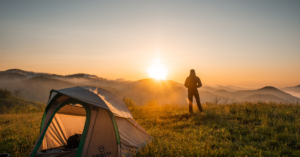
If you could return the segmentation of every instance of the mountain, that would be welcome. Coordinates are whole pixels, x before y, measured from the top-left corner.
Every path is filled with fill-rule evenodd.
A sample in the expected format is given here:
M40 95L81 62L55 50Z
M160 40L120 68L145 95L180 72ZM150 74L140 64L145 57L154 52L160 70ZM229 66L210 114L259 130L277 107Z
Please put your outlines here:
M292 96L292 95L282 91L283 90L280 90L274 87L269 86L265 86L267 87L264 87L260 89L256 90L261 94L270 94L278 97L285 100L290 99L297 99L296 97Z
M83 73L77 73L79 74L65 75L66 78L94 78L99 79L97 78L101 79L103 78L99 78L99 77L95 75L91 75Z
M282 90L292 92L300 93L300 85L292 87L288 87L282 88Z
M18 92L23 97L26 99L39 102L46 103L48 99L51 89L58 89L76 86L75 84L68 82L59 80L44 76L37 76L35 77L34 77L18 81L10 82L0 82L0 88L5 88L14 93Z
M241 87L230 85L224 87L228 87L237 91L238 90L247 90L247 88Z
M255 90L240 90L232 94L236 95L237 99L242 101L243 100L247 97L251 95L258 94L266 94L273 95L280 98L284 100L293 101L294 99L296 100L299 98L292 96L292 95L285 92L274 87L270 86L268 86Z
M100 77L93 75L82 73L73 74L67 75L60 75L47 73L37 72L27 71L19 69L8 69L10 70L2 71L0 73L0 81L2 81L1 79L1 75L18 75L23 77L18 80L29 78L27 79L39 76L44 76L46 77L64 81L79 85L88 85L99 86L109 88L123 88L123 85L131 83L133 81L127 81L119 79L117 80L110 80ZM3 76L3 77L8 78L10 77Z
M39 76L45 76L58 79L59 78L81 78L98 79L104 79L102 78L97 77L99 76L93 75L82 73L67 75L60 75L48 73L37 72L27 71L19 69L8 69L10 70L2 71L1 70L0 74L16 74L24 76L28 78Z
M210 93L217 95L221 102L228 101L257 101L261 100L262 102L262 98L266 101L270 102L273 99L274 102L293 102L297 101L297 97L271 86L267 86L256 90L240 90L233 92L232 92L222 89L214 91L213 91Z
M33 112L39 110L39 111L43 111L46 106L45 104L39 103L14 96L11 92L5 89L0 89L0 114L10 112L12 112L12 108L16 111L24 113L29 112Z
M221 85L215 86L209 86L205 85L198 90L210 91L208 92L214 92L220 90L225 90L229 92L234 92L240 90L246 90L246 88L239 87L230 85L226 86L219 86Z
M60 77L63 75L59 75L47 73L41 73L29 71L25 71L20 69L8 69L10 70L2 71L2 73L12 73L24 75L28 78L39 76L43 76L54 77Z
M269 94L254 94L249 96L248 95L245 99L244 97L244 101L250 101L254 102L252 101L256 102L260 101L267 102L275 102L280 103L285 102L285 100L273 95Z
M201 103L208 102L215 102L216 99L220 100L219 101L219 103L222 103L226 101L227 99L228 98L224 97L221 96L208 91L204 91L198 90L199 92ZM195 100L193 100L194 102L195 104Z
M163 103L168 103L172 102L179 103L183 103L186 101L185 98L187 91L183 85L178 83L174 81L166 80L145 79L137 81L124 85L123 88L123 92L122 96L124 97L128 97L132 98L135 102L143 103L149 100L155 99Z
M232 92L226 91L228 90L221 89L219 90L217 90L213 92L213 93L218 95L222 97L229 97L230 96L231 97L232 96Z
M290 94L296 97L300 98L300 85L292 87L287 87L280 89L283 90L285 92Z
M213 92L217 90L216 88L206 85L203 85L200 89L199 87L199 91L206 91Z
M220 85L215 88L218 90L225 90L230 92L234 92L238 90L244 90L244 88L232 86L220 86Z
M114 80L110 80L93 75L82 73L67 75L60 75L45 73L39 73L17 69L12 69L0 72L0 88L5 88L14 93L19 94L26 99L45 103L48 99L49 93L51 89L59 89L77 86L94 86L103 88L115 94L120 98L129 97L131 98L139 104L143 104L148 101L154 99L162 103L174 103L187 104L187 90L183 84L170 80L166 80L144 79L136 81ZM284 102L289 101L291 102L299 99L295 96L274 87L268 86L255 90L246 90L245 88L233 86L209 86L205 85L198 89L202 103L207 102L213 102L218 101L219 103L235 101L259 101L262 97L266 101ZM295 87L286 87L289 88L299 88L300 85Z
M18 73L2 72L0 72L0 81L13 81L22 80L27 78L26 75Z

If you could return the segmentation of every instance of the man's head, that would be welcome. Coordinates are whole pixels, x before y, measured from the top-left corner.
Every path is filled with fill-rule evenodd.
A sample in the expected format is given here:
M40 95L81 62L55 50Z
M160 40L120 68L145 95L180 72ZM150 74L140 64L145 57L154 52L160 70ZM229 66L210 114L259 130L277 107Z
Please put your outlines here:
M195 72L195 70L193 69L191 69L190 72L191 75L196 75Z

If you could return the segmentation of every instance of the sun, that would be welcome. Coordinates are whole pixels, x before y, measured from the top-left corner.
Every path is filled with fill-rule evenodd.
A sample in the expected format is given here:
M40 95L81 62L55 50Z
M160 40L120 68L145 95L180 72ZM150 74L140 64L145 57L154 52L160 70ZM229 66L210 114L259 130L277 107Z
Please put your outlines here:
M150 77L158 80L165 80L167 74L167 70L166 69L163 65L159 64L155 64L153 65L148 69L148 73Z

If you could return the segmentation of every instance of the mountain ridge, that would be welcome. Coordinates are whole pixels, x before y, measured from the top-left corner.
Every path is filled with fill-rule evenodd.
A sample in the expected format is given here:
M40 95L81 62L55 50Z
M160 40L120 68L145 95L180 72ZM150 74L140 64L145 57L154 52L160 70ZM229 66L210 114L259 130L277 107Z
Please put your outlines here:
M156 80L152 78L148 78L135 81L113 80L108 80L98 76L81 73L66 75L60 75L45 73L36 73L31 71L27 73L26 71L18 69L8 69L10 70L0 72L0 88L5 88L11 91L20 91L21 93L26 99L41 102L46 102L48 98L48 95L51 89L60 89L75 86L94 86L106 89L114 93L120 98L129 97L140 104L142 104L149 100L155 99L164 103L174 102L179 103L187 103L187 88L182 84L172 80ZM285 101L290 100L292 101L298 98L277 88L271 86L267 86L257 89L249 90L239 90L245 88L236 87L231 85L225 86L211 86L203 85L199 90L201 102L212 102L219 99L221 103L229 100L236 101L242 101L249 100L249 97L255 99L260 96L267 95L268 100L272 98L277 101ZM12 73L16 73L16 76L20 76L20 79L15 80L8 82L2 81L1 78L9 79ZM23 77L27 74L26 78Z

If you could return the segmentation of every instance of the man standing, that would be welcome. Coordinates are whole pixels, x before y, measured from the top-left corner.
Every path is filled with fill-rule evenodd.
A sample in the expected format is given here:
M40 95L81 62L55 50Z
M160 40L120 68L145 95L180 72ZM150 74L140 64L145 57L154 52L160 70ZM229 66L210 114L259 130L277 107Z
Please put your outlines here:
M188 88L188 92L189 106L189 112L192 113L193 113L193 96L195 97L199 111L202 112L203 110L201 106L199 94L197 88L202 87L202 84L200 78L196 76L195 70L191 68L189 77L187 77L185 83L185 87Z

